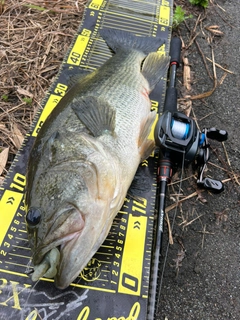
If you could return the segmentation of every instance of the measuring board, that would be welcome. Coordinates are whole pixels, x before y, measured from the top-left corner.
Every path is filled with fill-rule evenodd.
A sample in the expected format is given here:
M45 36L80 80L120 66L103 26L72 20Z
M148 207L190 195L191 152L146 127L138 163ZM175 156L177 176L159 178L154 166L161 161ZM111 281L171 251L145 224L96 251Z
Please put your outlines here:
M74 320L137 319L141 320L146 319L149 295L148 291L150 279L151 257L153 239L156 185L157 156L153 154L139 166L139 170L150 187L142 196L142 200L127 199L114 221L108 237L86 267L72 284L66 290L57 290L52 280L43 278L37 283L33 283L28 273L32 266L31 261L31 252L28 242L25 221L25 211L23 199L26 181L25 177L29 152L40 129L47 117L67 91L69 76L74 74L80 68L89 71L93 71L104 63L112 54L106 44L98 38L98 30L105 27L125 30L140 36L160 37L166 42L160 49L160 53L168 55L169 51L171 32L173 0L91 0L86 6L82 22L70 48L64 60L59 73L42 103L43 109L37 114L30 131L26 136L22 146L18 153L0 190L0 319L70 319ZM166 83L166 77L157 86L151 94L152 106L156 110L163 105Z

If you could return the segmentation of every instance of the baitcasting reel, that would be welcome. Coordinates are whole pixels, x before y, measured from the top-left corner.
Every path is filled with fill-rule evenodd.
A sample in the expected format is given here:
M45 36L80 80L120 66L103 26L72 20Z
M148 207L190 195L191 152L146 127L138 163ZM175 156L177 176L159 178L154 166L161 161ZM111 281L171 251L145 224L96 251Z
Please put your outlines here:
M175 36L171 41L170 52L169 85L166 91L166 95L163 113L158 122L155 129L155 142L161 149L164 161L169 160L173 165L177 166L181 165L184 158L184 165L187 165L194 161L199 169L198 179L197 184L202 187L210 190L214 192L219 192L223 191L223 185L220 181L207 178L203 178L203 173L209 158L209 147L210 147L208 139L213 139L221 142L226 140L228 136L226 130L218 130L214 128L204 129L201 133L197 128L195 121L177 110L176 72L180 63L181 45L181 40Z
M184 158L184 165L187 166L194 161L199 170L197 183L199 186L217 193L223 191L223 185L220 181L209 178L203 178L203 174L208 160L209 160L209 149L210 145L208 139L212 139L221 142L227 140L227 132L224 130L217 130L216 128L204 129L201 133L197 128L195 121L180 112L173 112L165 111L157 123L155 130L155 139L156 143L161 149L164 156L168 156L174 166L179 166Z

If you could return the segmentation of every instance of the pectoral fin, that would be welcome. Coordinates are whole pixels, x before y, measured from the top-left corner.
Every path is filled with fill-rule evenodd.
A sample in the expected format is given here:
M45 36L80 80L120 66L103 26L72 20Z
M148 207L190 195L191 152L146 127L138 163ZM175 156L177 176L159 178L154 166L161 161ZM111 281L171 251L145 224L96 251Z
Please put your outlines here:
M115 127L115 117L116 111L111 107L107 101L101 98L98 98L94 96L86 96L88 97L83 97L74 101L71 106L73 110L77 116L88 129L94 137L102 136L100 135L107 133L113 134Z

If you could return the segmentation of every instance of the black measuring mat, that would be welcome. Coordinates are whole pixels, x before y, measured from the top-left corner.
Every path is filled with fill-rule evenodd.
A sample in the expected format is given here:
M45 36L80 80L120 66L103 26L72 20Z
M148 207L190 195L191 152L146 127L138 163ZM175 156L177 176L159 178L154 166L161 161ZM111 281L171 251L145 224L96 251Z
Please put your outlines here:
M82 23L63 62L58 75L42 103L43 108L37 115L18 153L0 190L0 274L0 319L99 319L146 319L149 287L155 208L157 157L153 154L141 164L139 169L142 176L147 177L150 187L141 194L141 202L128 197L114 221L108 237L76 280L66 290L57 290L51 279L41 279L37 284L33 283L28 273L31 266L31 252L28 242L25 221L24 195L26 180L25 175L30 150L41 127L48 116L67 91L69 78L80 68L86 71L92 71L101 66L112 54L106 43L100 40L97 32L102 28L113 28L129 31L140 36L159 37L166 41L159 52L168 56L170 47L173 0L91 0L86 6ZM163 105L166 87L166 74L151 94L152 108L156 110ZM150 136L153 140L153 132Z

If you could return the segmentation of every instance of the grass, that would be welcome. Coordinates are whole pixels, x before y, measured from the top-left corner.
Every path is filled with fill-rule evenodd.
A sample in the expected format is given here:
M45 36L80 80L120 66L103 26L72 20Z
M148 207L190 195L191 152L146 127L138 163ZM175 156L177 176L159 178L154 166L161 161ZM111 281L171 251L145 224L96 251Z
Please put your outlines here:
M208 7L209 1L210 0L189 0L190 3L194 5L198 5L203 7L206 8Z
M189 18L192 18L192 15L188 15L187 17L186 12L181 6L176 6L173 17L173 28L177 28L182 22Z

